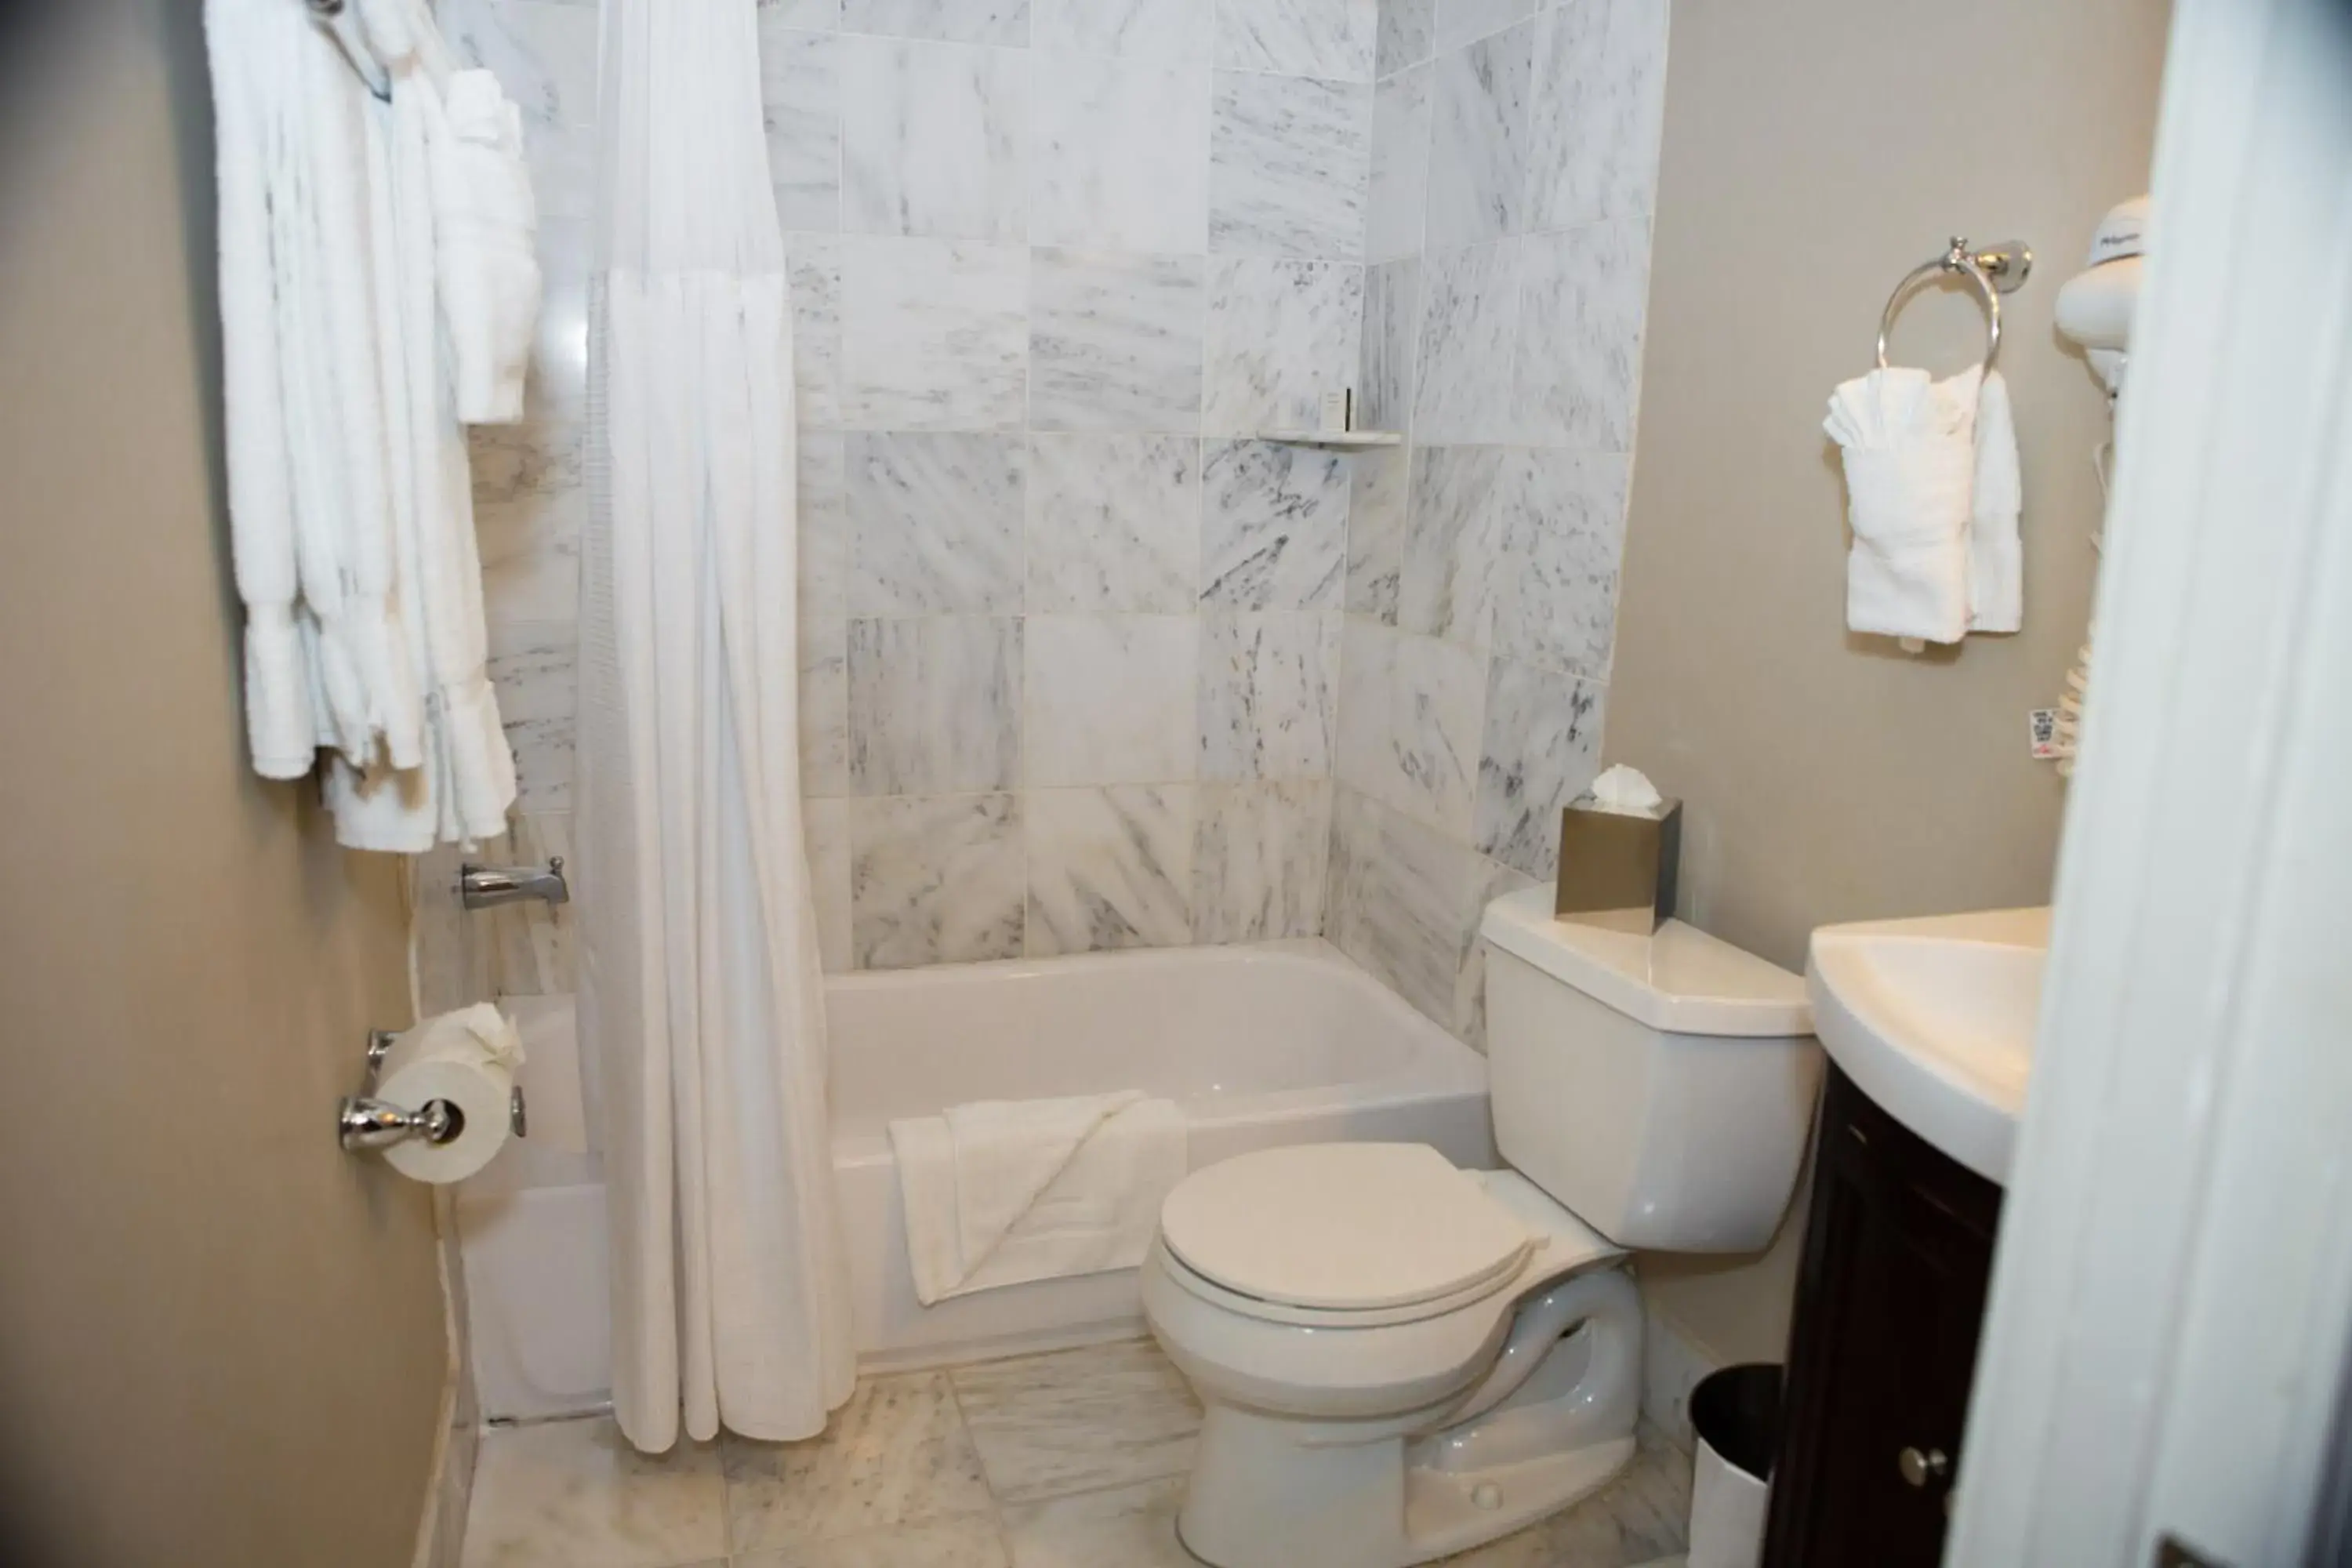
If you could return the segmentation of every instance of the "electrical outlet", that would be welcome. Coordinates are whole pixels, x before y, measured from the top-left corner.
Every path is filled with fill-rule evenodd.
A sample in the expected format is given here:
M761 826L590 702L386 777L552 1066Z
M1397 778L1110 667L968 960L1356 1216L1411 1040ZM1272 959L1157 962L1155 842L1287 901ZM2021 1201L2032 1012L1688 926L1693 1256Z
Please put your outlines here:
M2029 711L2029 734L2030 754L2037 760L2049 760L2071 757L2074 753L2074 747L2058 736L2059 710L2053 709L2037 709Z

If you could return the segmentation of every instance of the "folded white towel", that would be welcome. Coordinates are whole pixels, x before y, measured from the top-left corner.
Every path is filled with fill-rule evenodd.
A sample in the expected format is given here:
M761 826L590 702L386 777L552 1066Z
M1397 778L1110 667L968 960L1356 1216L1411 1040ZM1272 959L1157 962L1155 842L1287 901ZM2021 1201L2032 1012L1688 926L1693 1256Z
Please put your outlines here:
M1171 1101L1131 1093L1014 1102L985 1101L952 1108L942 1115L894 1121L888 1125L899 1175L910 1262L918 1297L926 1305L980 1289L1137 1266L1151 1245L1161 1203L1185 1173L1188 1149L1181 1113Z
M2022 627L2022 569L2021 535L2021 482L2014 421L2005 382L1998 371L1984 375L1975 421L1976 460L1970 531L1969 630L1976 633L2015 633Z
M541 277L535 254L537 215L523 148L520 113L488 70L472 69L448 73L440 129L432 140L435 219L444 311L454 361L457 415L467 424L514 422L523 416L525 383L541 302Z
M1946 381L1932 383L1925 370L1881 369L1836 387L1822 427L1842 447L1854 540L1848 568L1848 623L1855 631L1944 643L1958 642L1967 633L1969 614L1969 537L1975 468L1974 422L1980 370L1973 368Z

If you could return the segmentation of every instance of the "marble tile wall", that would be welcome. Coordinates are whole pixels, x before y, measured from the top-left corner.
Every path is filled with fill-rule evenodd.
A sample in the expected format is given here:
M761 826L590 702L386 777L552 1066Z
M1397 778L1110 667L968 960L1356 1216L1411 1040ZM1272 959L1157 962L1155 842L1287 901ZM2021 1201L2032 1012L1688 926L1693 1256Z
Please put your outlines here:
M1560 810L1597 772L1608 691L1647 287L1650 222L1663 98L1668 0L1379 0L1358 384L1371 423L1407 430L1406 446L1356 460L1341 594L1344 609L1326 926L1331 940L1429 1016L1473 1043L1483 1043L1483 967L1475 929L1486 900L1556 874Z
M1344 615L1360 573L1349 519L1366 482L1346 458L1256 440L1265 430L1314 425L1320 395L1358 382L1368 307L1365 237L1374 205L1376 58L1429 45L1396 39L1376 0L759 0L770 172L789 249L801 437L803 781L825 959L832 968L898 966L1118 947L1315 934L1324 930ZM594 0L439 0L460 55L495 69L522 108L541 198L551 307L527 422L476 437L477 494L496 674L524 778L510 855L561 853L570 830L587 259L596 59ZM573 984L567 912L534 907L491 915L476 942L500 992L564 992ZM1564 379L1547 388L1568 419L1590 389ZM1418 318L1391 279L1381 317Z

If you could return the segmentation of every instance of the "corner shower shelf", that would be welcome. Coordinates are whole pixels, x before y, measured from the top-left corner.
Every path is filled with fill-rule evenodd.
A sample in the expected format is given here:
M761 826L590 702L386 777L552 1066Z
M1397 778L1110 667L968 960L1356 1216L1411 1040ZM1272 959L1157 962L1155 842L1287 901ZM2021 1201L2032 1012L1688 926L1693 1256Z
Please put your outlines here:
M1269 442L1335 449L1354 449L1400 446L1404 438L1401 432L1381 430L1357 430L1342 432L1285 429L1264 432L1259 438Z

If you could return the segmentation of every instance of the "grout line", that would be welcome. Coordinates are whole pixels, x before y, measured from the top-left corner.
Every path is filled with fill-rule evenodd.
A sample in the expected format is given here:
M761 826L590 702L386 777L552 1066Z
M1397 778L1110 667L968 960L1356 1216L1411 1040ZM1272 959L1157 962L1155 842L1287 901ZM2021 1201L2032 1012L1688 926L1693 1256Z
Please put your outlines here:
M1170 1481L1188 1479L1190 1472L1189 1468L1150 1476L1140 1476L1098 1484L1087 1485L1019 1500L997 1500L1000 1512L1006 1508L1034 1508L1082 1498L1100 1496L1115 1492L1160 1486ZM1104 1564L1087 1564L1084 1568L1110 1568Z

